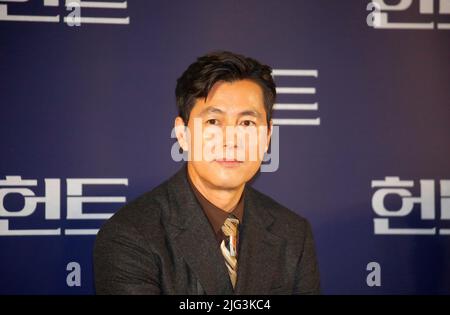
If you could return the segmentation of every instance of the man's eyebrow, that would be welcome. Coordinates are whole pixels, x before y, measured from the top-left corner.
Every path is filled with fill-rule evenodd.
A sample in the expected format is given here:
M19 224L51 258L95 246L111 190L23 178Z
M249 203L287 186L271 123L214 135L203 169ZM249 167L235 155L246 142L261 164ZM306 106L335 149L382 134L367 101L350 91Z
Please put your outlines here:
M207 113L215 113L222 114L225 112L220 109L216 107L212 106L209 106L205 108L200 112L200 115L203 115Z
M208 106L200 112L200 115L205 115L203 114L210 113L225 114L225 112L221 109L214 106ZM252 116L258 118L262 116L263 115L259 112L255 110L245 110L239 113L238 112L238 116Z
M237 115L242 116L253 116L257 118L258 118L262 116L260 112L253 110L246 110L241 112Z

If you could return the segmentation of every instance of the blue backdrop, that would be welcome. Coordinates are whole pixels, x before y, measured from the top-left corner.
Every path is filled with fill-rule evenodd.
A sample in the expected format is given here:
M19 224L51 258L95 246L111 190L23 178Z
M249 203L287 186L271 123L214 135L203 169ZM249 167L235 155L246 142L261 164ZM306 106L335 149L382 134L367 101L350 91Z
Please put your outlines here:
M130 200L151 189L176 172L181 164L172 160L170 152L174 141L170 136L176 112L174 91L177 78L196 57L213 50L225 49L251 56L273 67L279 94L274 116L279 127L279 166L274 172L261 173L252 183L255 187L311 221L317 246L323 293L328 294L450 294L450 0L342 1L321 0L299 1L212 1L208 0L170 1L94 1L95 5L74 1L47 0L18 2L0 0L0 144L0 294L93 294L92 250L96 231L108 216Z

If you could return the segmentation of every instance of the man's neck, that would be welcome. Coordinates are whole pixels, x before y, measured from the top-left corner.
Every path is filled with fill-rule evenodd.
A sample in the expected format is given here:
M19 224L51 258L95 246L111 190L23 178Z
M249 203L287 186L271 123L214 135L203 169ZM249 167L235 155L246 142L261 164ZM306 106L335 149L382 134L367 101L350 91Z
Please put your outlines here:
M195 171L189 163L188 164L187 169L188 175L191 181L195 186L195 187L206 199L217 207L227 212L231 212L235 208L239 201L242 195L245 185L244 184L234 189L222 189L213 186L201 179L199 175Z

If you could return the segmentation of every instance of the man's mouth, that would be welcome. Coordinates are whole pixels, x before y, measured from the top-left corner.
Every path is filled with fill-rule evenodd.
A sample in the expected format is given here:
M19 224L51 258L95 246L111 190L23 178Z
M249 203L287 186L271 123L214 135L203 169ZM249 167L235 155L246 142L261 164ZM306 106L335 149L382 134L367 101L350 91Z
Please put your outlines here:
M215 161L221 165L221 166L228 167L236 167L240 166L243 162L235 159L216 159Z

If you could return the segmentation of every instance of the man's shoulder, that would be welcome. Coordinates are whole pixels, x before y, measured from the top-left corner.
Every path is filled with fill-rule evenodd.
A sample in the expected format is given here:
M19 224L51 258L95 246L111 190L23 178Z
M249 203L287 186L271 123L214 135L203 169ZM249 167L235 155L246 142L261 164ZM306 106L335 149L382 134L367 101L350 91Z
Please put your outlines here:
M168 201L169 201L167 185L168 181L167 180L154 188L138 196L124 205L110 218L103 224L102 229L105 230L111 227L115 229L125 229L134 230L138 233L142 233L144 231L155 231L161 221L162 217L167 216L167 210L169 206Z
M258 208L262 209L268 213L274 219L275 225L275 229L285 230L283 231L288 234L292 233L295 234L304 230L309 227L309 223L307 219L299 213L294 211L275 200L271 197L259 191L252 187L248 187L247 191L250 198L254 199L258 204Z
M110 219L106 221L102 227L103 230L111 229L116 230L126 229L131 232L142 234L160 233L165 223L171 220L170 199L169 186L172 179L171 177L153 189L146 192L129 202L119 209ZM272 218L274 223L272 229L284 235L299 235L309 228L309 224L306 218L278 202L271 197L263 193L248 185L246 189L246 197L254 203L259 215L263 211Z

